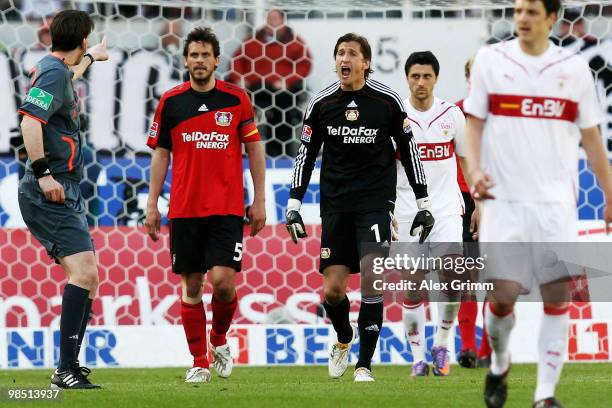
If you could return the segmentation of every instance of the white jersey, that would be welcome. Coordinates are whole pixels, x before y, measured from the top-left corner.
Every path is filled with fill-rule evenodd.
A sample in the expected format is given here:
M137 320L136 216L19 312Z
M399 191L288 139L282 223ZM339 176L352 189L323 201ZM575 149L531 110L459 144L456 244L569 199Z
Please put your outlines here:
M520 48L518 39L483 47L478 53L472 66L470 94L464 103L464 112L486 121L482 137L481 154L481 167L491 176L495 185L490 192L500 200L538 202L576 203L578 165L579 129L594 127L602 122L603 118L590 70L584 59L550 43L546 53L536 57L525 54Z
M431 200L433 217L463 214L464 210L463 200L457 180L457 163L455 152L460 156L464 156L464 139L465 117L457 106L435 97L431 108L424 112L419 111L412 106L408 98L404 102L414 138L417 144L428 185L428 194ZM398 220L411 222L418 211L415 200L415 196L410 186L401 162L397 160L397 197L395 213Z

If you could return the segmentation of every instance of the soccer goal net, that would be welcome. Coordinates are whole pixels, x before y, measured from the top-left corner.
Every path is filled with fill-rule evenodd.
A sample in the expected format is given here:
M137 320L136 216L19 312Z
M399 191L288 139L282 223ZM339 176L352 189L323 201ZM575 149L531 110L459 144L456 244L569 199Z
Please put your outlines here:
M302 209L310 237L296 245L289 240L283 222L289 190L292 161L297 151L304 107L313 94L335 80L333 49L337 37L349 31L366 36L372 45L374 78L392 87L405 98L408 94L403 65L411 51L432 50L442 64L436 95L453 103L467 95L464 64L484 44L506 40L513 36L513 0L474 1L454 0L324 1L317 0L261 1L64 1L0 0L0 328L56 327L64 276L26 229L18 208L17 187L26 159L16 111L30 86L29 72L50 49L49 25L55 13L66 8L88 11L96 23L90 45L107 36L111 59L94 65L74 86L79 99L85 148L85 174L82 190L100 264L101 285L94 307L94 325L122 328L126 326L171 326L179 323L179 279L170 270L167 234L154 244L143 230L151 153L145 144L148 128L160 97L165 91L187 79L182 56L184 37L196 26L211 26L222 44L217 77L247 88L253 102L267 157L266 198L268 225L257 238L245 238L243 271L238 278L240 303L235 322L245 324L265 323L316 324L325 322L320 302L322 280L318 268L320 230L319 205L319 175L316 168ZM583 56L591 68L606 121L601 128L608 152L612 150L612 1L568 1L554 29L553 41ZM579 189L578 208L583 236L595 234L603 206L603 196L582 155L579 161ZM351 280L352 319L356 320L359 298L357 277ZM400 303L386 305L386 321L401 321ZM254 190L245 161L244 186L247 204ZM0 352L0 364L21 365L19 358ZM163 215L167 214L169 179L159 204ZM33 353L36 364L48 364L54 356L41 357ZM307 355L300 361L315 361L319 358ZM309 341L305 331L300 339ZM247 328L239 337L248 337ZM107 332L100 335L110 342Z

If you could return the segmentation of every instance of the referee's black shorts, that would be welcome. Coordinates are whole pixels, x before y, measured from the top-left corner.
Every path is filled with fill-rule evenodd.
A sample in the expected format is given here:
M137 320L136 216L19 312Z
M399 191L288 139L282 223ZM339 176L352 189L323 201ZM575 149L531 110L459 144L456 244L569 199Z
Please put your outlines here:
M350 268L351 273L360 273L360 260L365 254L362 243L391 243L391 217L392 213L388 210L377 210L372 212L354 213L334 213L322 215L322 228L320 262L319 270L322 274L326 267L334 265L343 265Z
M170 249L173 272L178 274L196 272L206 272L214 266L221 266L230 267L237 271L241 270L243 235L243 218L235 215L225 215L196 218L175 218L170 220Z

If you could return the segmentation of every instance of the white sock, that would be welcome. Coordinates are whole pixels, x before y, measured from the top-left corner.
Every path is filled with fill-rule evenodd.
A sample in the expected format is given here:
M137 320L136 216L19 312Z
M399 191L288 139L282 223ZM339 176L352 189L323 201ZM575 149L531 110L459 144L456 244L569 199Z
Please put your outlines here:
M485 309L486 326L492 351L490 371L497 376L507 371L510 361L508 349L510 334L515 322L513 313L500 317L492 313L490 303Z
M417 305L410 304L403 303L403 321L409 342L413 357L413 362L425 361L425 308L423 302L422 302Z
M534 401L537 401L554 396L555 388L561 374L567 351L567 345L569 333L569 315L566 309L550 309L544 306L544 314L541 324L538 342L538 349L539 355L538 359L537 382Z
M448 343L450 334L454 326L454 324L460 304L459 302L438 302L438 323L434 343L434 347L443 347L448 349Z

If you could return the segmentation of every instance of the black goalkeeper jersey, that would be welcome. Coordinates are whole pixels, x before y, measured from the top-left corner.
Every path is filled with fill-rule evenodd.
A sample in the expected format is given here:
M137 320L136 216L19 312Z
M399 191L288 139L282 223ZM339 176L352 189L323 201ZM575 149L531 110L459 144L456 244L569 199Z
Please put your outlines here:
M362 212L385 209L393 210L396 197L396 151L393 140L397 146L401 160L417 199L428 196L425 175L402 101L398 95L386 86L368 78L364 87L357 91L342 91L339 82L327 87L312 99L305 113L300 146L294 165L290 197L302 201L309 183L316 159L322 145L324 145L320 180L321 214L344 212Z

